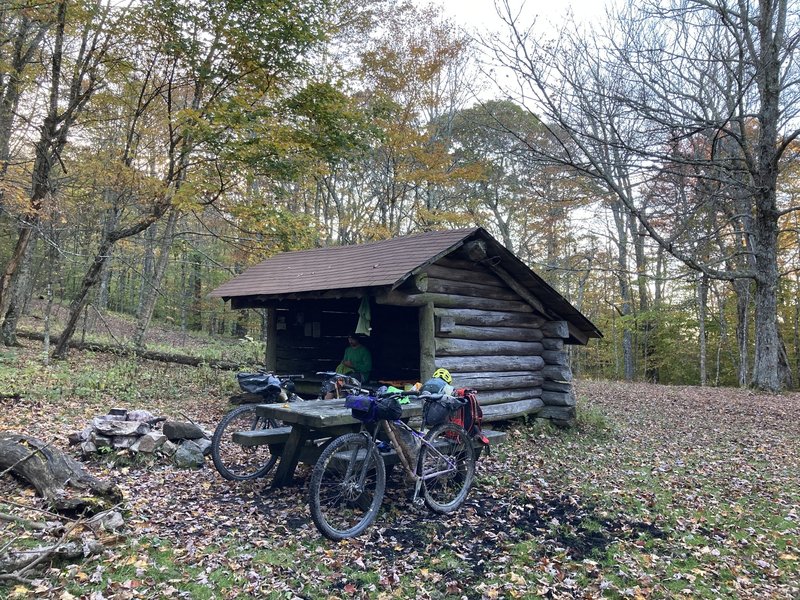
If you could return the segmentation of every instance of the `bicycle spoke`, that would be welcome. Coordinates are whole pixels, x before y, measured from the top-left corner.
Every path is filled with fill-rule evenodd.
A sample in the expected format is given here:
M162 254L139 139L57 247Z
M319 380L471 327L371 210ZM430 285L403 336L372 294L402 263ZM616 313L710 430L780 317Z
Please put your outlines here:
M449 513L458 508L465 501L474 477L475 463L473 447L470 440L463 428L453 424L445 424L431 430L426 437L430 445L424 445L420 453L418 472L423 480L424 499L430 509L439 513Z
M360 434L348 434L333 441L323 453L313 469L309 492L311 514L316 526L328 538L338 540L359 535L374 521L385 491L385 469L381 458L368 438Z
M235 409L226 415L217 427L212 438L211 452L214 465L220 474L225 478L231 480L246 480L264 476L269 472L277 461L278 457L271 452L268 445L248 446L243 446L233 441L233 434L239 431L258 430L270 428L274 426L272 422L258 416L254 405L246 405Z

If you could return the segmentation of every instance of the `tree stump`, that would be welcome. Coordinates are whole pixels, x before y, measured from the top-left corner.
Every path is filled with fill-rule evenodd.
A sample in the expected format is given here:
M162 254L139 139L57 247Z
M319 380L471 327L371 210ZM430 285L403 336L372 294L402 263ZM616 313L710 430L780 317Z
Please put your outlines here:
M17 476L31 483L56 512L81 515L91 515L111 508L122 500L122 492L116 485L101 480L88 473L80 463L61 451L35 438L14 432L0 432L0 471L10 470Z

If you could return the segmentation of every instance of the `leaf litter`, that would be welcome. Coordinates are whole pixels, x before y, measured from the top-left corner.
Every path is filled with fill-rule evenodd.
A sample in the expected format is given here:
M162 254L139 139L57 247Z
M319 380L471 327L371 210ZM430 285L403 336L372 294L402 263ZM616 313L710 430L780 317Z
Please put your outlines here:
M112 479L125 491L127 535L108 546L105 553L76 565L53 564L39 575L38 586L8 584L8 597L95 598L514 598L687 597L800 598L800 431L798 394L770 395L741 390L594 381L578 381L579 417L577 426L567 431L537 422L491 424L508 432L507 442L480 460L477 481L464 507L454 517L441 517L411 503L400 473L392 475L383 508L374 526L362 537L336 544L323 539L312 525L306 500L309 467L300 465L292 486L273 490L267 480L232 483L218 476L210 463L196 471L177 470L168 464L116 461L109 456L87 462L94 475ZM0 427L55 438L56 445L67 451L66 436L101 407L111 408L119 399L111 397L87 401L66 395L56 398L24 394L3 400ZM204 388L187 375L175 388L141 398L135 407L170 416L180 411L211 429L228 408L222 386ZM0 479L2 497L34 510L44 508L26 486L7 475ZM101 370L122 359L77 353L69 360ZM34 362L33 353L21 350L19 360Z

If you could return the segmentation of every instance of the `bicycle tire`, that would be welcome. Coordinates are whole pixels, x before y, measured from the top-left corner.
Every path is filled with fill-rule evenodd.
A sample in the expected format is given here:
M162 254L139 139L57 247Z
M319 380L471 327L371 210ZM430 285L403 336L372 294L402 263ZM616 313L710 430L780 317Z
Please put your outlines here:
M357 536L364 532L376 519L386 489L386 474L384 462L372 440L364 434L348 433L333 440L322 453L313 468L309 488L309 506L313 521L319 531L327 538L336 541Z
M215 429L212 439L211 454L214 466L222 477L231 481L241 481L259 478L265 476L274 466L278 459L278 455L271 452L268 445L251 446L247 447L233 442L233 434L238 431L257 430L277 427L277 423L273 420L259 417L256 412L256 405L249 404L240 406L226 414Z
M441 514L451 513L460 507L466 499L474 480L475 468L475 459L474 450L471 440L463 427L452 423L446 423L433 428L426 434L425 439L439 451L442 455L455 463L455 469L447 472L448 466L440 456L425 444L421 447L418 460L417 473L423 478L422 487L424 501L431 511Z

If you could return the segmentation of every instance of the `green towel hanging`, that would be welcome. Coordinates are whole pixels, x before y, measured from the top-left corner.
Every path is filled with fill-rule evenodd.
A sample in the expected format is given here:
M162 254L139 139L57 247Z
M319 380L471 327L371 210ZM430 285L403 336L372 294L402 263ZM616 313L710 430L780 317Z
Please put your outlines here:
M371 310L368 296L364 296L361 301L358 311L359 318L356 328L355 333L362 334L369 336L371 328Z

